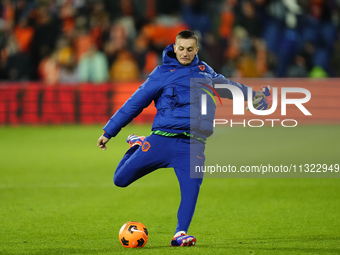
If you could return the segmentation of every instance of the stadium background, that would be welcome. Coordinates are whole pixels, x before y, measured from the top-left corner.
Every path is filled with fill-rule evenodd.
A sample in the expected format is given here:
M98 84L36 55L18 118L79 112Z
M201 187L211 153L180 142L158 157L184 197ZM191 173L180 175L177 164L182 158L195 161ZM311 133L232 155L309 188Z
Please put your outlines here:
M332 0L294 1L272 1L258 0L254 1L216 0L212 1L190 0L159 1L155 0L139 1L135 0L119 1L61 1L5 0L0 6L0 49L1 54L0 77L0 124L34 124L61 123L103 124L120 106L156 66L162 62L161 57L162 50L173 41L176 34L183 29L192 29L200 36L200 46L199 57L225 76L252 85L271 84L279 87L289 83L298 87L303 84L317 88L312 92L314 101L308 102L321 114L312 116L315 123L333 123L337 121L339 107L335 101L339 94L336 77L340 76L340 39L339 35L340 5L338 1ZM150 121L155 111L150 108L137 121ZM332 80L299 80L307 77L314 78L332 78ZM283 81L274 79L283 77L296 79ZM266 80L244 80L248 78L261 78Z
M173 232L180 195L176 178L171 169L157 171L124 189L114 187L112 180L113 170L128 147L124 139L130 134L147 135L150 131L151 121L155 111L151 106L109 143L109 148L105 153L96 147L96 142L106 121L143 81L156 65L161 63L161 50L172 41L179 30L188 28L197 31L201 40L199 58L227 77L258 89L262 84L277 87L300 87L311 90L312 98L305 106L313 115L305 117L295 106L288 106L287 118L297 119L299 125L294 128L286 128L265 126L261 128L238 127L216 132L207 145L207 158L214 160L212 146L226 140L218 150L226 160L236 165L249 165L270 162L274 164L339 164L340 138L339 69L339 0L292 1L178 0L64 1L3 0L0 6L0 178L0 254L121 254L142 252L149 254L340 254L339 178L272 178L205 178L190 232L198 238L197 246L190 250L172 250L167 247ZM142 221L148 228L150 236L148 244L141 250L126 251L118 242L118 231L124 223L131 220ZM274 117L281 118L279 106ZM248 111L244 118L253 118ZM231 113L223 118L232 119Z
M294 0L286 1L246 0L242 1L230 0L214 0L210 1L194 0L149 0L143 1L135 0L99 1L73 0L19 0L15 1L5 0L0 4L0 42L1 56L0 79L15 81L40 80L50 85L60 82L110 82L144 79L157 64L161 64L161 54L164 47L173 42L175 35L183 29L191 29L196 31L200 38L200 59L207 62L218 72L230 78L287 77L336 77L340 76L339 37L339 2L335 0Z

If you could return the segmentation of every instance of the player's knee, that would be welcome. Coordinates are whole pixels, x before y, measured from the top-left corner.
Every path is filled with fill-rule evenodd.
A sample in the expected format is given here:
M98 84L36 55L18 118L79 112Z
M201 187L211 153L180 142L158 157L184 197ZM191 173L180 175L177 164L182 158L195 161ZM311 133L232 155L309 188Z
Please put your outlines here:
M117 187L126 187L130 184L128 183L122 178L119 178L121 177L115 175L113 179L114 183Z

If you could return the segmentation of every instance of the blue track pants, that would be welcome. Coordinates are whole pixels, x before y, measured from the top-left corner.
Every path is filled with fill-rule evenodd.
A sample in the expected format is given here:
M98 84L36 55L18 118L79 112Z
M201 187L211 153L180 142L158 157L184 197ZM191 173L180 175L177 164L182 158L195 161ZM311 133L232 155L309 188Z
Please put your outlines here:
M183 231L187 232L194 213L199 192L203 177L195 175L195 178L190 178L190 171L195 171L195 165L204 166L204 162L205 158L204 154L205 144L194 139L174 137L168 137L152 134L144 140L143 146L134 146L127 151L118 165L114 175L114 182L116 186L125 187L145 175L150 173L155 170L161 168L174 168L180 186L181 196L181 200L177 216L177 225L175 233L179 231Z

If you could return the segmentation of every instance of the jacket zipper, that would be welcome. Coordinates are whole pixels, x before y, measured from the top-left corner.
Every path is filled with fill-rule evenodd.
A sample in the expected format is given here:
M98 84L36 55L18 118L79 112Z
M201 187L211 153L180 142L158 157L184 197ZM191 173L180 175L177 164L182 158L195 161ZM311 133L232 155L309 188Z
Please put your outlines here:
M191 76L192 78L196 78L193 76L192 68L190 66L190 70ZM201 115L200 113L198 117L199 123L201 122ZM195 84L196 86L196 83L194 80ZM190 89L190 86L189 87Z

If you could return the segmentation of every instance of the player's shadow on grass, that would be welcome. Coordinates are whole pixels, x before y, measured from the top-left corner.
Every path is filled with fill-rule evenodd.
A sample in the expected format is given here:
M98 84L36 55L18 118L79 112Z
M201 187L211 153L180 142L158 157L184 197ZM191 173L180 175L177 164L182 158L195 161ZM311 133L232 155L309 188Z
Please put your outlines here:
M248 254L252 253L261 254L261 251L271 254L281 254L285 253L290 254L340 254L340 237L336 236L298 236L296 237L288 237L284 238L276 237L266 239L262 238L232 239L216 240L212 244L210 239L208 240L202 240L194 247L170 247L167 245L156 245L158 246L147 245L141 249L138 249L134 252L148 253L155 252L161 254L164 252L178 252L183 255L183 248L190 254L201 254L207 250L213 254L238 254L237 250L242 254ZM118 248L116 247L111 250L107 248L101 249L58 248L42 249L33 253L37 255L54 254L121 254L126 252L130 249ZM26 254L30 254L28 249Z
M340 237L336 236L301 236L297 237L280 238L278 237L267 239L259 238L231 240L221 243L216 241L213 245L206 243L198 244L197 247L208 248L213 251L214 249L219 250L224 249L227 255L228 250L233 251L238 250L252 251L257 252L266 251L275 254L283 252L298 254L340 254ZM319 246L325 246L323 248Z

